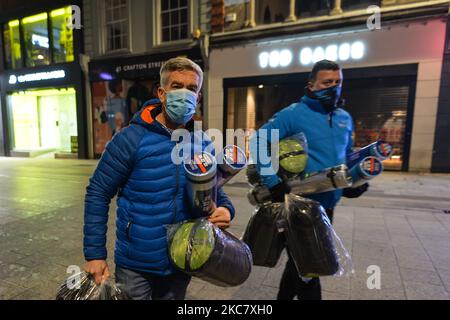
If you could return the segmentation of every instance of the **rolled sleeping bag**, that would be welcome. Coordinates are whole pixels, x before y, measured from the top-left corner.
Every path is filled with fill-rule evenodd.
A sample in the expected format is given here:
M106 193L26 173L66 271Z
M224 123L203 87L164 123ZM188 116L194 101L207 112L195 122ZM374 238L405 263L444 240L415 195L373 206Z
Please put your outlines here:
M253 264L257 266L270 267L270 268L275 267L285 246L285 240L284 235L279 227L280 223L278 222L283 220L282 216L284 205L283 203L272 203L260 206L251 217L248 223L242 239L249 247L251 251L253 259Z
M352 184L352 180L347 167L345 164L330 168L314 173L308 174L303 178L299 177L291 178L287 182L291 190L291 193L299 195L307 195L330 191L350 187ZM247 197L250 203L254 205L267 203L271 201L271 194L269 189L263 185L257 185L248 192Z
M286 207L286 223L285 234L290 255L294 262L300 275L304 277L308 277L327 276L336 274L339 269L339 259L332 235L332 227L324 209L318 202L291 194L288 197L288 203Z
M227 145L221 152L217 157L218 168L217 177L217 188L221 187L225 184L238 173L242 170L246 168L247 164L247 158L244 151L236 145Z
M216 182L217 162L215 158L212 154L204 152L194 153L193 152L192 159L185 160L183 164L187 181L187 192L189 204L193 214L196 217L205 217L210 215L213 202L216 202L217 192Z
M382 161L375 157L371 156L365 158L350 169L350 173L353 182L352 187L356 187L360 186L368 181L381 174L383 170L383 166Z
M342 165L337 166L320 171L315 173L309 174L303 179L298 179L298 178L289 180L288 183L291 189L291 193L299 195L306 195L319 193L350 187L351 185L351 178L348 169L346 165L342 164Z
M366 146L357 151L354 152L347 156L347 165L350 169L367 157L372 156L382 161L388 159L392 154L392 146L387 142L383 140L379 140Z
M224 287L237 286L245 282L250 274L252 266L252 256L249 247L242 241L230 233L219 229L206 219L198 219L191 221L187 221L177 226L176 230L173 230L169 238L169 256L171 261L177 268L186 273L200 278L215 285Z

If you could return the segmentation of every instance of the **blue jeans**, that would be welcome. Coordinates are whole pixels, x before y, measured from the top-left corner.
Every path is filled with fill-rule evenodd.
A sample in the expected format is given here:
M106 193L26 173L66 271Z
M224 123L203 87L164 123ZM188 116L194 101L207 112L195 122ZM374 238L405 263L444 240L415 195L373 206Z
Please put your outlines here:
M166 276L160 276L152 274L123 268L116 266L115 275L115 279L120 288L128 294L131 299L136 300L184 300L191 277L181 272L177 271L173 274Z

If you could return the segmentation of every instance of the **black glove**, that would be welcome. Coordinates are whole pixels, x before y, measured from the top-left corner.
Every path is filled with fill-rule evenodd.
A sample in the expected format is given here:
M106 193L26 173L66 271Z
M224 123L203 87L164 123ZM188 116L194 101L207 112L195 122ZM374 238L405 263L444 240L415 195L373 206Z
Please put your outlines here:
M290 187L284 182L282 182L278 184L269 189L271 194L272 201L275 202L284 202L284 198L286 193L287 195L290 191Z
M347 188L343 189L343 196L347 198L356 198L360 197L363 193L367 191L369 187L369 184L367 183L364 184L355 188Z

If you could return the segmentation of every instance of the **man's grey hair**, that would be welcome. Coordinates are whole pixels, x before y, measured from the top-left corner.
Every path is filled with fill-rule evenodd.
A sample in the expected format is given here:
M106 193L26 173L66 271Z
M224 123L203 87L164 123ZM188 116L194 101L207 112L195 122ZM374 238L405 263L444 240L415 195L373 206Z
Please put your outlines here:
M163 88L168 84L169 72L188 70L196 72L199 77L199 85L198 92L201 89L203 80L203 72L199 65L187 58L182 57L178 57L167 60L162 66L160 70L160 83Z

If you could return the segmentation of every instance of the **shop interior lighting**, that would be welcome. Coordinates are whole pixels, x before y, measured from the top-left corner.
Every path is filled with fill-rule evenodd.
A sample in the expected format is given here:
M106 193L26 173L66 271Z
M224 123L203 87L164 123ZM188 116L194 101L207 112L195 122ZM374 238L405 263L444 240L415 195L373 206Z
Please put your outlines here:
M12 20L14 21L10 21L8 24L9 27L15 27L19 26L19 20Z
M72 12L72 8L73 7L69 6L65 8L62 8L52 11L50 14L51 17L55 17L60 16L71 13Z
M43 13L39 14L22 19L22 23L24 24L28 24L37 22L42 21L47 19L47 13Z

